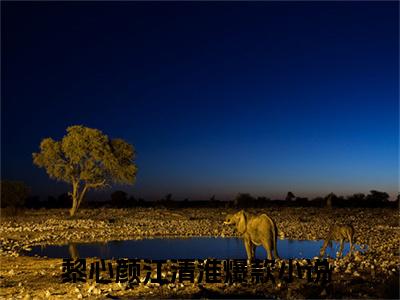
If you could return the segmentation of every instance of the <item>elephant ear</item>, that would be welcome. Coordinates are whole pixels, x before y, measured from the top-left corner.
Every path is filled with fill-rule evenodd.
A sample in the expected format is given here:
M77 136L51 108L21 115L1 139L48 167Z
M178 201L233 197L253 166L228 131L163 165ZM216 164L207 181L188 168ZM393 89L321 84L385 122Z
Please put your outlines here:
M237 229L240 234L244 234L246 232L247 226L247 217L244 211L243 210L239 212L239 222L237 224Z

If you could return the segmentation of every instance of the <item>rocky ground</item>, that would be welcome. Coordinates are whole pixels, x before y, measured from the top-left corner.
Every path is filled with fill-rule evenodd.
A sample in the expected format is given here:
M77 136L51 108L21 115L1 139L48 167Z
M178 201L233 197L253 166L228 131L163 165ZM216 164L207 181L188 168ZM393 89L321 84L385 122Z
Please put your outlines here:
M330 259L330 263L335 266L331 282L325 285L309 283L304 279L297 279L288 284L283 281L278 283L229 285L221 284L170 284L162 286L155 284L148 284L130 288L123 284L95 284L91 282L83 284L61 282L61 260L22 256L23 251L35 245L46 245L65 244L69 242L82 242L137 239L149 237L236 236L233 228L222 225L225 215L237 211L216 208L210 209L183 209L171 210L160 208L137 208L135 209L109 209L81 210L75 218L69 218L67 210L50 210L26 211L14 217L1 216L0 247L0 297L13 299L48 298L125 298L129 297L150 298L232 298L236 297L249 298L357 298L399 298L400 240L399 211L395 209L339 209L329 210L313 208L277 208L250 210L254 213L267 213L275 220L278 226L280 238L317 240L324 238L330 224L335 221L346 223L351 222L355 228L357 243L368 245L368 251L339 259Z

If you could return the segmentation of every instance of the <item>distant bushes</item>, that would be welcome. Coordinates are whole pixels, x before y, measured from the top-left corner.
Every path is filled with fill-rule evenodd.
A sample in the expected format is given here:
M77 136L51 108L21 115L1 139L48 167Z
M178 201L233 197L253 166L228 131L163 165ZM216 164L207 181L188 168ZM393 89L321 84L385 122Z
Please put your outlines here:
M1 207L3 212L7 210L7 213L14 213L25 205L26 199L28 197L29 191L28 187L22 182L16 181L6 181L2 180L1 183Z
M255 197L248 193L238 193L233 201L222 201L217 199L214 195L207 200L190 200L187 198L182 201L174 200L172 194L168 194L158 201L146 201L141 198L136 198L123 191L118 190L111 193L109 200L103 201L88 201L82 205L87 208L99 208L103 207L116 208L151 207L180 208L190 207L194 208L209 207L218 207L244 209L249 208L286 207L315 207L319 208L352 207L356 208L360 207L388 207L399 208L399 195L396 201L389 201L389 196L387 193L373 190L367 195L361 193L357 193L346 197L336 195L332 193L324 197L318 197L311 199L295 196L292 192L288 192L285 200L272 200L266 197ZM37 196L28 196L29 190L22 182L2 181L1 186L1 208L7 207L15 209L22 208L38 209L41 208L70 208L72 201L71 196L67 193L63 193L57 197L49 196L44 200Z
M386 192L382 192L374 190L371 190L369 195L365 195L361 193L357 193L352 195L345 198L341 196L333 198L333 205L339 207L399 207L399 197L397 197L396 201L389 201L389 196Z
M71 206L72 200L71 196L67 193L60 194L57 198L53 196L48 196L46 200L41 200L39 196L29 196L26 200L25 207L28 208L34 209L43 208L68 208Z
M111 194L111 201L109 202L107 206L112 207L128 208L133 207L139 206L139 200L136 199L132 196L128 197L127 193L123 191L116 191Z
M235 198L234 202L233 203L233 207L241 208L252 207L256 208L260 208L268 206L271 202L271 199L264 197L258 197L256 198L252 196L248 193L239 193Z

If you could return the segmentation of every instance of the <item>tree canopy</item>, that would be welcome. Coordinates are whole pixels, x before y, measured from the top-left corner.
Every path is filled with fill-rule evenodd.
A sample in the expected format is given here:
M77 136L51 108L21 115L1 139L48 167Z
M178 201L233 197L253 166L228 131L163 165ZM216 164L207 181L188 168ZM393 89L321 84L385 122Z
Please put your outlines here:
M50 178L65 182L72 184L72 193L73 205L70 212L72 217L81 203L86 192L90 189L96 189L106 187L113 183L126 184L130 185L134 183L136 178L137 168L134 163L135 155L134 147L128 143L121 139L110 139L99 130L78 125L67 127L67 135L64 136L61 141L56 141L51 138L47 138L43 139L40 145L40 152L33 154L33 160L34 164L41 168L45 169Z

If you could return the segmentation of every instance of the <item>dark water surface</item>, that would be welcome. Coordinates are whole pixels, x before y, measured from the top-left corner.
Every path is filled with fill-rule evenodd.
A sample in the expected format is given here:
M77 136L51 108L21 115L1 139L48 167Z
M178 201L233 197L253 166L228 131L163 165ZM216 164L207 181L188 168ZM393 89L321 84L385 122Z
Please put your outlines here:
M235 258L247 258L246 253L242 239L237 238L229 238L198 237L194 238L160 238L136 240L118 241L112 241L105 243L89 243L73 244L61 246L38 246L32 247L32 251L25 253L30 256L46 256L50 258L65 258L70 257L71 248L75 249L81 258L94 257L107 259L118 258L162 259L195 259L216 258L220 259ZM315 241L301 240L289 240L278 240L278 253L281 258L312 258L319 255L319 251L323 243L322 240ZM333 247L326 248L326 256L335 257L339 247L339 243L333 242ZM256 250L256 258L262 259L266 259L266 253L263 247L259 246ZM349 250L349 244L345 243L343 252L343 256L347 254ZM354 250L360 250L360 246L356 245Z

